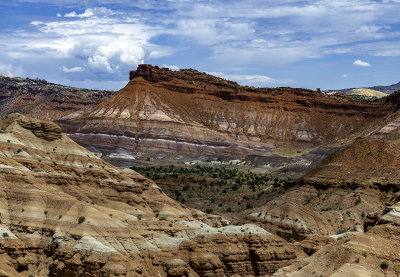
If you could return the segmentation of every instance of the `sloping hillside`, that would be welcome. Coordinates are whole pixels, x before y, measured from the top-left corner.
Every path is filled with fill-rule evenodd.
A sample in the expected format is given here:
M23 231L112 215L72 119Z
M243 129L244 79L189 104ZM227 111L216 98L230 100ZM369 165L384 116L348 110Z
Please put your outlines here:
M102 157L118 163L128 164L136 159L153 159L188 160L199 158L204 161L215 157L242 158L257 156L280 157L279 147L310 148L323 145L356 135L360 132L366 132L394 109L391 104L369 103L356 100L349 97L329 96L322 93L304 89L288 88L267 88L261 89L239 86L235 83L192 70L181 70L176 72L147 65L140 65L136 71L131 72L131 80L125 88L87 112L72 114L57 121L66 133L76 141L103 155Z
M360 96L378 98L382 98L387 96L387 94L382 92L370 89L360 88L356 89L353 89L347 92L346 91L346 95L356 96Z
M52 122L28 118L19 114L13 114L0 121L0 252L0 274L4 276L109 276L228 276L269 275L282 266L289 265L296 256L294 249L280 238L254 225L232 226L221 218L189 209L166 196L155 183L131 170L122 170L104 162L60 132L60 128Z
M4 116L12 112L19 112L31 117L41 118L45 118L53 120L66 116L71 113L80 110L85 110L109 97L115 93L111 91L104 91L81 89L53 84L41 79L37 79L10 77L4 75L0 75L0 116Z

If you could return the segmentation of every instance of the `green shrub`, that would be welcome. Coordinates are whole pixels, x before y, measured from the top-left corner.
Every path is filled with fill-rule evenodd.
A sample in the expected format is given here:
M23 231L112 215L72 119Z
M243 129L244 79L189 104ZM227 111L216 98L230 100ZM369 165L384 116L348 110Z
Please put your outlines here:
M387 261L382 261L380 265L382 269L387 269L389 266L389 262Z
M84 216L80 216L78 219L78 224L80 224L84 222L85 221L85 217Z

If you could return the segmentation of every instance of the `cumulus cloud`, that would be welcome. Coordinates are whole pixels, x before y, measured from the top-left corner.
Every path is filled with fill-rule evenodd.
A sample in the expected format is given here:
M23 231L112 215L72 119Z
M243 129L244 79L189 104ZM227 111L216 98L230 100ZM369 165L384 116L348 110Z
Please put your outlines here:
M83 13L79 14L76 13L76 11L73 11L64 15L64 17L76 18L77 17L82 18L86 18L96 16L109 16L113 14L112 10L108 9L104 7L100 7L96 8L90 8L86 9Z
M344 78L348 78L350 76L348 74L344 74L340 77Z
M369 67L371 66L370 63L362 61L363 60L358 59L352 63L354 64L352 65L363 67Z
M128 72L147 59L154 58L159 58L169 55L174 51L171 47L154 44L150 42L152 38L162 33L163 29L158 26L142 23L137 15L119 14L105 8L86 9L83 13L72 12L60 17L56 16L53 21L31 21L32 28L28 31L21 30L17 33L0 34L0 60L25 68L25 73L30 77L38 77L56 80L62 80L65 84L65 77L59 73L73 73L82 72L82 74L69 74L70 82L78 83L83 80L93 80L87 84L96 84L95 88L101 88L102 84L109 85L113 82L119 84L127 79ZM36 67L38 61L45 66ZM67 66L67 65L79 64L79 66Z
M170 65L164 64L163 63L162 68L169 68L170 70L177 71L181 69L179 67L175 65Z
M209 72L209 74L229 80L235 81L241 85L246 85L258 87L276 86L285 84L286 85L294 82L292 81L294 80L279 80L263 75L257 75L235 74L228 74L221 72Z
M81 67L75 67L69 68L65 66L63 66L62 69L63 72L68 73L82 72L85 70Z
M18 66L15 66L11 64L1 64L0 62L0 73L11 77L17 76L21 76L23 74L23 70L22 67Z
M228 72L261 72L265 69L294 63L308 59L322 58L331 55L350 54L364 56L377 56L381 57L400 56L399 44L400 34L397 27L400 22L398 15L399 7L395 1L347 0L328 1L324 0L295 1L291 0L274 1L256 0L209 1L203 0L195 1L173 0L166 1L116 0L111 1L101 0L86 1L76 0L15 0L19 2L49 3L63 7L53 18L36 19L29 27L7 33L0 33L0 60L4 63L20 66L26 74L39 74L43 78L61 79L65 77L55 74L72 73L77 64L83 74L67 74L70 82L80 82L84 80L91 80L100 87L104 80L119 82L127 79L127 72L141 63L159 63L171 68L182 68L186 65L204 70ZM261 75L230 74L229 78L259 86L274 84L274 79L270 80ZM366 66L371 64L361 61L355 62L355 66ZM37 70L38 59L47 65Z

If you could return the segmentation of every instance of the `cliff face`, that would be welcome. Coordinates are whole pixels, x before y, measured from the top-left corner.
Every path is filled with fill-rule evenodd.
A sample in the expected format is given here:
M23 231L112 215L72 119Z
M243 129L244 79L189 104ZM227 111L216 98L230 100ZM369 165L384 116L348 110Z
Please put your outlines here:
M0 273L5 276L181 276L270 275L279 268L290 264L296 256L293 248L281 239L254 225L232 226L221 218L186 208L163 194L156 184L131 170L123 170L106 163L59 132L58 126L51 122L34 120L18 114L13 114L0 121Z
M337 141L368 130L394 109L394 105L389 103L384 105L380 102L359 102L346 97L329 96L311 90L291 88L257 88L240 86L233 82L229 81L190 69L177 71L172 71L148 65L140 65L137 70L130 73L130 81L127 86L89 111L83 114L76 113L57 121L65 132L77 142L102 153L104 158L134 159L138 157L197 157L201 156L205 159L210 156L243 157L254 155L261 156L279 156L279 147L316 147Z
M81 89L49 83L47 81L38 79L28 79L9 77L0 74L0 117L12 112L17 112L22 113L28 116L39 118L45 118L53 120L66 116L71 113L80 110L84 110L89 108L94 105L98 104L106 98L111 96L115 92L107 91L102 91Z

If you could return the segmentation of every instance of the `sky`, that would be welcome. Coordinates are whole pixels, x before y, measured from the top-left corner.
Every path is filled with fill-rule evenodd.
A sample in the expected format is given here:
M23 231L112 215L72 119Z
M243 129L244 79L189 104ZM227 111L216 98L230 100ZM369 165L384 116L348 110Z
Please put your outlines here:
M130 70L135 70L138 64L147 63L174 70L192 68L247 85L259 87L271 87L286 86L308 88L334 89L380 85L389 85L400 81L400 0L311 0L307 1L291 0L163 0L0 0L0 73L12 76L46 79L51 82L84 88L118 90L127 84Z

